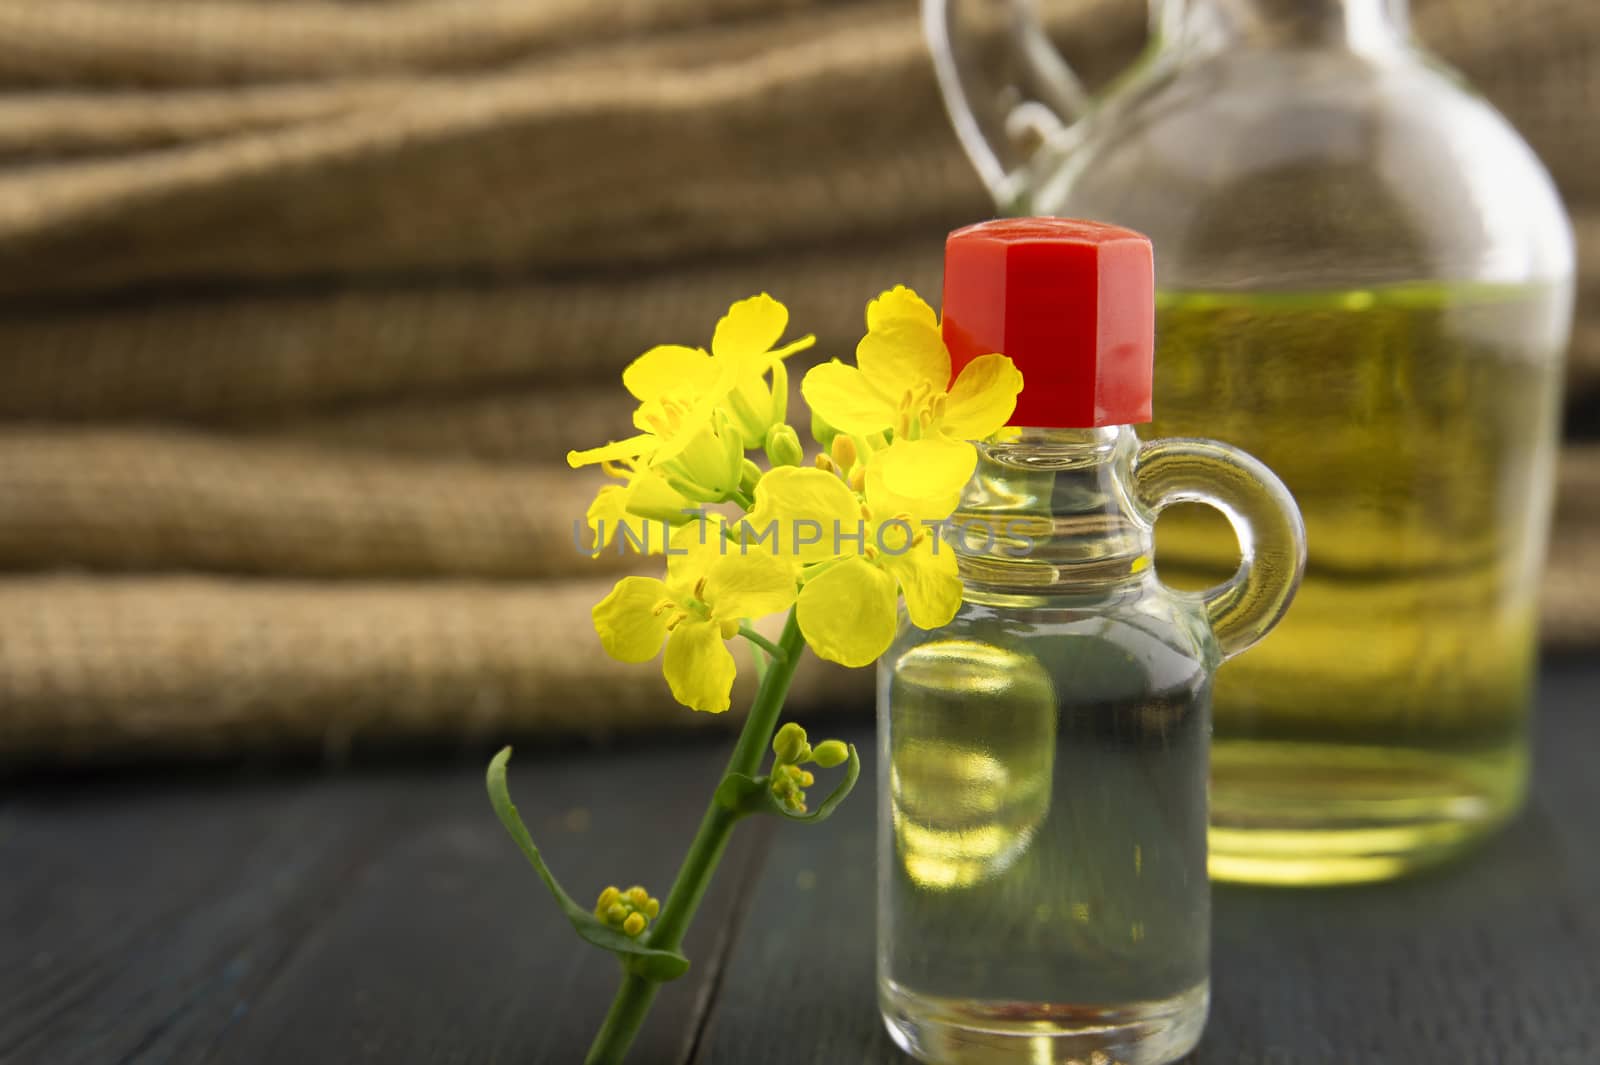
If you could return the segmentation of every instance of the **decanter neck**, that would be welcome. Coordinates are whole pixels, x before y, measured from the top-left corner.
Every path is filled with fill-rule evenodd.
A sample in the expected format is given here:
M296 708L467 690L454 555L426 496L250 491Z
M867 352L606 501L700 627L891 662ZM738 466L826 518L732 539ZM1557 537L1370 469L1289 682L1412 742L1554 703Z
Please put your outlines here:
M1007 428L978 446L979 460L975 473L952 520L951 541L969 591L1039 595L1102 594L1109 587L1136 583L1149 566L1152 547L1150 516L1134 502L1131 468L1140 443L1131 426L1116 426L1098 429Z
M1215 49L1228 47L1301 48L1346 48L1353 51L1374 52L1392 48L1406 41L1409 31L1408 0L1151 0L1151 34L1171 47Z

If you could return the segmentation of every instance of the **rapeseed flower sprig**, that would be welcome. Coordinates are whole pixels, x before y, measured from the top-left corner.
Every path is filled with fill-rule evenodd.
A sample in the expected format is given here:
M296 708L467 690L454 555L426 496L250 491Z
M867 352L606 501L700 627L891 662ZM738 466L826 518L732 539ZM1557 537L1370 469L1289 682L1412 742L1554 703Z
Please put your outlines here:
M819 657L855 668L875 661L892 643L902 598L910 621L924 629L948 623L962 600L954 553L940 548L937 529L949 517L977 459L969 437L989 436L1010 417L1021 377L1004 355L983 355L951 382L950 360L931 307L903 285L885 292L867 306L867 331L857 348L857 366L831 361L807 373L801 389L828 431L827 447L808 464L798 434L787 421L785 356L811 345L811 337L778 347L789 318L784 306L765 294L734 303L716 327L710 352L670 344L650 349L623 372L640 435L568 456L572 465L599 464L622 483L603 487L586 516L595 552L609 545L629 521L645 522L643 534L625 532L629 542L668 554L666 578L624 577L594 611L594 624L607 653L625 662L647 662L665 648L661 668L676 700L695 711L727 711L738 667L724 643L738 635L758 636L751 624L794 607L805 641ZM744 515L732 522L706 508L728 503ZM760 449L769 464L763 469L745 454Z
M869 302L854 366L835 360L810 369L802 383L813 437L822 447L809 458L788 416L788 356L814 346L811 335L784 344L788 310L766 293L737 301L715 325L709 351L672 344L653 347L624 369L621 381L634 403L635 436L567 454L572 467L599 466L608 477L576 529L588 554L623 546L666 557L663 576L623 576L591 613L604 652L621 661L639 664L659 657L672 698L692 710L718 714L730 709L738 664L727 643L742 638L752 646L760 685L735 750L665 901L638 887L605 887L591 910L574 903L550 872L510 799L504 779L509 747L492 761L487 784L497 813L580 936L620 958L624 983L589 1053L589 1065L621 1061L659 983L681 976L690 964L678 948L735 823L755 813L799 821L823 820L848 795L861 770L855 747L834 738L812 746L799 724L777 725L799 659L807 647L821 658L852 667L868 666L891 646L902 621L926 629L949 623L963 601L955 554L938 539L977 463L973 440L989 437L1009 420L1023 381L1009 359L996 353L972 360L954 380L936 314L913 291L900 285ZM807 795L823 772L836 776L830 793L814 805ZM768 746L774 756L767 774L757 775Z

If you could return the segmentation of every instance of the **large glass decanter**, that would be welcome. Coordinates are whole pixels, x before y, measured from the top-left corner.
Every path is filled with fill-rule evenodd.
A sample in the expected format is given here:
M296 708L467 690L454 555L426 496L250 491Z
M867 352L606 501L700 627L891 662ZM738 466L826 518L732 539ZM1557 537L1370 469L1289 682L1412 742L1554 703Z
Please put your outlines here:
M1101 100L1085 96L1023 0L925 0L930 43L958 132L1004 211L1096 217L1145 231L1155 243L1158 314L1153 434L1213 436L1245 448L1281 475L1305 514L1310 564L1294 610L1264 645L1217 676L1210 860L1214 876L1271 882L1310 883L1382 878L1451 854L1513 814L1525 792L1538 585L1548 522L1574 264L1570 228L1548 176L1526 145L1491 107L1409 39L1403 0L1152 0L1150 49ZM1232 540L1211 515L1182 507L1163 522L1157 549L1163 578L1189 588L1212 583L1238 560Z

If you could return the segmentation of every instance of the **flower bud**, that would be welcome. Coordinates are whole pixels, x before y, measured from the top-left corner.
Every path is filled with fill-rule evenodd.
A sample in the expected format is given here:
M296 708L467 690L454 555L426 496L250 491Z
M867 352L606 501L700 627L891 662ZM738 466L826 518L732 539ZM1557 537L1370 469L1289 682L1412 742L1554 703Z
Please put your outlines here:
M647 921L640 912L634 912L626 917L622 925L622 932L631 937L637 937L644 929Z
M800 466L804 460L804 452L797 433L792 427L784 422L771 427L767 434L764 451L769 461L774 468L782 466Z
M778 765L793 764L804 761L810 756L811 750L806 738L805 730L793 721L783 725L774 738L772 746Z
M849 756L848 747L840 740L826 740L816 746L812 753L812 761L822 768L834 768L846 762Z

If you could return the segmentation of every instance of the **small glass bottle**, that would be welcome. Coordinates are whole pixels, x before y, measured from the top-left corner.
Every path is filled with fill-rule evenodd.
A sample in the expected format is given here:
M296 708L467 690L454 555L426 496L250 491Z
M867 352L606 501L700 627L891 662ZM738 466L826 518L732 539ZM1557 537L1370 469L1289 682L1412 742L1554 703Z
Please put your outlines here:
M1209 915L1206 838L1211 682L1216 666L1263 636L1285 611L1304 565L1304 536L1298 512L1282 484L1255 460L1225 445L1191 438L1141 444L1130 425L1149 420L1153 322L1152 254L1148 239L1120 227L1055 219L988 222L952 233L947 244L943 331L956 368L991 350L1011 356L1025 381L1011 425L980 445L978 466L941 548L958 552L966 602L949 626L924 631L906 622L879 667L880 811L879 985L882 1014L897 1044L925 1062L1154 1064L1179 1059L1197 1043L1209 1005ZM1159 582L1152 564L1152 525L1160 509L1179 501L1208 503L1225 513L1237 533L1244 559L1231 580L1205 593L1176 592Z

